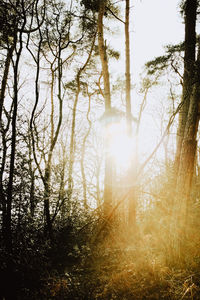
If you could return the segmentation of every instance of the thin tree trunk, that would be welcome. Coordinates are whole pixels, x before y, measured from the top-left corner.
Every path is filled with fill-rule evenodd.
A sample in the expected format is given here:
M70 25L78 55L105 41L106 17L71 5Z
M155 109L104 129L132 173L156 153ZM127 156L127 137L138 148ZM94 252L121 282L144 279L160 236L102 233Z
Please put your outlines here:
M104 93L103 91L105 102L105 116L109 117L109 113L111 109L111 103L110 84L107 55L106 51L106 47L104 43L103 20L103 18L105 10L105 3L107 3L103 0L99 2L98 24L98 43L99 53L101 61L103 78L104 84ZM105 165L104 188L104 211L105 215L109 215L110 209L111 211L112 202L112 198L113 194L112 189L112 162L109 153L108 149L109 147L109 139L108 135L106 135L105 140ZM109 120L106 120L106 131L108 131L109 127Z
M75 138L76 120L76 116L77 106L81 89L80 84L80 80L82 72L84 71L88 64L90 60L92 53L96 37L96 33L93 39L89 54L88 55L87 59L84 65L79 69L77 74L76 79L77 86L75 99L73 107L72 118L71 136L70 143L69 165L68 184L68 193L67 191L68 202L69 208L70 206L70 201L72 196L73 188L73 171L75 148Z
M101 203L100 188L100 164L98 161L97 166L96 175L95 173L96 177L96 199L97 207L100 207Z
M8 143L8 139L6 137L8 131L10 127L12 110L13 109L13 105L11 105L10 113L7 116L7 123L5 128L4 129L2 125L1 131L2 137L2 146L3 146L1 163L0 174L0 202L2 205L2 210L3 216L2 223L2 233L5 240L7 234L6 231L6 216L7 212L6 199L6 191L4 188L3 181L4 173L6 165L6 160L8 148L7 141Z
M89 118L91 103L91 98L92 94L89 94L88 90L88 86L87 85L88 102L87 120L89 125L88 129L84 137L81 152L81 172L82 176L83 194L83 201L85 209L89 208L88 207L87 202L87 184L86 180L84 164L85 154L85 147L88 136L89 136L92 125L92 123L90 119Z
M53 229L51 217L50 212L50 188L51 176L52 166L51 168L52 161L52 157L55 146L56 145L60 130L62 122L63 110L63 102L61 94L61 90L62 70L61 49L60 47L58 57L58 88L59 110L59 117L55 133L54 132L54 110L53 99L51 99L51 141L50 148L48 153L48 157L45 169L44 182L44 211L46 224L49 235L51 240L53 240ZM54 84L54 75L52 72L52 84Z
M1 85L0 98L0 127L1 129L2 115L2 114L4 102L6 88L8 77L10 65L12 59L14 48L15 50L15 45L13 42L13 44L7 51L7 55L5 63L5 67L4 71Z
M3 175L6 161L6 157L8 146L7 148L6 141L6 132L8 131L11 119L11 116L8 122L6 131L3 127L2 120L2 115L5 96L7 82L9 73L10 65L10 64L12 60L13 54L17 41L17 36L15 36L13 45L7 50L7 56L6 58L4 71L1 85L0 94L0 129L2 133L3 145L3 153L1 169L0 174L0 202L2 203L3 217L3 223L2 228L4 239L5 241L7 238L7 225L8 227L7 220L7 207L6 198L3 187Z
M125 50L126 70L125 74L126 82L126 114L127 128L128 134L131 138L132 134L132 127L131 100L131 83L130 64L130 49L129 30L129 25L130 1L128 0L126 0L125 17Z
M68 205L70 208L70 203L72 195L73 189L73 176L72 178L73 172L74 159L75 151L75 136L76 118L76 113L79 96L80 90L80 71L79 69L76 80L77 82L77 87L75 99L73 107L72 116L72 122L71 133L70 144L69 163L68 185L67 196Z
M16 61L14 62L13 60L14 78L14 87L13 106L12 123L11 128L12 126L11 132L12 130L11 143L11 154L9 170L9 176L7 188L7 193L6 214L6 222L5 220L6 227L6 231L7 233L5 237L6 244L7 250L12 249L12 239L11 218L12 207L13 197L13 184L14 176L15 164L16 142L16 124L17 120L18 100L18 75L19 63L23 47L22 36L22 30L19 35L19 49L17 50L15 46L16 56ZM14 45L18 44L17 43L17 32L15 35L15 38ZM23 27L25 26L25 22L24 20Z
M63 221L65 220L66 216L66 211L65 194L65 174L67 162L66 155L66 149L64 145L63 147L62 163L62 167L60 177L59 195L59 208L61 211L61 217Z
M33 220L35 213L36 202L35 199L35 168L33 168L32 161L32 154L31 139L31 135L32 134L28 133L28 146L29 160L28 162L29 166L29 170L31 182L30 187L30 215L32 219Z
M129 137L129 138L133 138L132 122L131 101L131 84L130 63L130 48L129 29L129 25L130 5L130 1L126 0L125 15L125 50L126 70L125 74L126 84L126 113L127 129L127 133ZM128 213L128 223L131 229L135 229L136 225L136 204L137 200L136 198L135 183L136 177L135 179L136 173L136 158L134 153L132 153L132 155L130 159L130 167L128 173L128 186L129 190L128 197L129 206Z

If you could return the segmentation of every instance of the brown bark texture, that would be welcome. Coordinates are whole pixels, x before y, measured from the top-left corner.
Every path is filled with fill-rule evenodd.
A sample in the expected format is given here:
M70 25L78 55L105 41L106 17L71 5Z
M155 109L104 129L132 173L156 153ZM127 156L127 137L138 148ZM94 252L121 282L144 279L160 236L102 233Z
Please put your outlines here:
M126 0L125 15L125 57L126 63L125 61L126 69L125 73L126 87L126 113L127 129L127 133L130 138L133 138L132 122L131 101L131 83L130 62L130 45L129 30L130 8L130 1ZM133 153L130 161L130 165L128 177L128 186L129 190L128 197L129 206L128 215L128 223L131 228L135 228L136 224L136 202L137 202L135 190L135 185L136 165L136 161L134 153Z
M109 115L109 111L111 110L111 103L110 84L108 67L108 63L105 43L104 42L103 19L104 14L105 10L106 1L100 1L99 7L98 20L98 43L99 53L101 61L103 78L104 84L104 93L103 91L105 102L105 115ZM105 215L109 215L110 210L112 205L112 163L108 150L109 144L109 139L108 134L105 138L105 165L104 188L104 211ZM109 128L109 122L107 122L106 127L106 132Z
M180 113L178 133L180 134L178 138L176 158L176 186L174 200L174 204L172 216L172 231L171 229L174 256L177 258L182 259L184 255L185 242L187 238L189 217L188 212L190 204L190 198L194 168L197 144L197 135L199 120L200 87L200 54L198 49L197 59L195 61L196 41L196 36L195 32L197 7L197 1L193 0L187 0L185 8L185 53L184 70L183 93L183 103L182 110Z
M192 91L195 61L196 36L196 22L197 0L187 0L185 6L185 43L184 66L183 82L182 101L182 106L179 113L179 121L177 135L177 145L175 161L175 178L177 177L179 166L181 151L184 135L185 128L189 109L190 98Z

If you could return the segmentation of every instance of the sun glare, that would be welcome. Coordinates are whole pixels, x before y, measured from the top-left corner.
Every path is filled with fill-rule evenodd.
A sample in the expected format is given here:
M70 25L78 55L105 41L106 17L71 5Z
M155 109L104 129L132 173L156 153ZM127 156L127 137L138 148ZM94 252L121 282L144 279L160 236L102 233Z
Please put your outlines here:
M110 125L109 132L109 152L111 157L114 161L116 165L117 166L121 168L127 168L130 163L130 160L133 155L134 147L133 138L128 137L126 131L126 126L125 122L119 122L121 123L117 123Z

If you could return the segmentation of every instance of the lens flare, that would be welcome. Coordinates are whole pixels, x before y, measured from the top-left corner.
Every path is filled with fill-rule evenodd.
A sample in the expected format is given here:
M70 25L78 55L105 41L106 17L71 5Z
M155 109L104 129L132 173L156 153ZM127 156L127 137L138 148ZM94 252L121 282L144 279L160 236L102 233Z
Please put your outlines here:
M117 166L121 168L127 168L130 163L130 159L132 158L134 149L133 139L132 139L127 135L126 130L126 126L125 122L119 122L121 123L117 123L110 125L108 135L109 133L109 150L110 156L114 161L116 165Z

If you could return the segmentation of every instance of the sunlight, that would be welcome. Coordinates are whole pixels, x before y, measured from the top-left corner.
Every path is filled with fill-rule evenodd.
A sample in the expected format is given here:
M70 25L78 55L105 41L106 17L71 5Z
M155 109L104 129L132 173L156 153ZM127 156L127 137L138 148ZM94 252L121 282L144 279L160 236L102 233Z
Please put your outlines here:
M126 123L122 121L118 123L115 123L109 126L109 133L108 131L109 139L109 152L111 157L114 161L116 165L117 166L121 168L127 168L130 163L130 160L133 154L134 145L133 141L134 140L127 136L126 129Z

